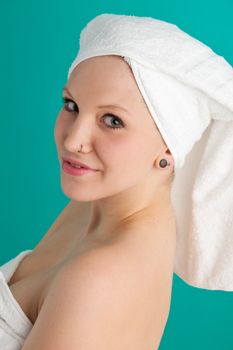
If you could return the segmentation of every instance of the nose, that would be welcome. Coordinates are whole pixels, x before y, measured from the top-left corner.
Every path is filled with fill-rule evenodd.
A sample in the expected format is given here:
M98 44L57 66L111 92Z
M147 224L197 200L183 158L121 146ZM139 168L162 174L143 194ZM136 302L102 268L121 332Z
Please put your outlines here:
M82 116L79 112L79 114L77 118L76 118L74 122L70 124L67 130L64 141L64 145L70 152L79 150L80 148L80 144L85 145L85 150L87 150L87 145L91 144L92 133L91 120L93 117L88 118L88 116L83 114Z

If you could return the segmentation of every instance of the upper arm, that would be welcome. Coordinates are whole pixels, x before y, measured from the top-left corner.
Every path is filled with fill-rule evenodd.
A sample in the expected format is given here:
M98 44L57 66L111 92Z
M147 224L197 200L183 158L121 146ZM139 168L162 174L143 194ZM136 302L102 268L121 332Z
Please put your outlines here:
M24 344L22 350L92 350L96 349L107 350L142 350L145 346L148 335L148 324L151 310L145 293L141 291L141 286L135 272L133 277L129 279L129 274L133 272L132 267L127 266L123 269L120 261L116 261L108 254L102 253L87 255L73 263L56 276L48 293L35 323Z

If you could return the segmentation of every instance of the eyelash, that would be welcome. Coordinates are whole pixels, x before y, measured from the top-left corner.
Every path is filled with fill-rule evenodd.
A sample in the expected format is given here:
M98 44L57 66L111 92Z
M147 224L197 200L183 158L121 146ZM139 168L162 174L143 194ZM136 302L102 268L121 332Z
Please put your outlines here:
M122 121L118 117L113 114L107 113L109 114L105 114L112 117L115 119L116 119L120 122L122 126L118 127L113 127L106 125L106 127L111 128L109 129L116 130L121 129L124 125ZM64 108L66 103L71 102L73 102L75 105L74 101L73 101L70 99L62 97L62 103L64 104L63 108L69 113L73 113L77 111L71 111L65 108Z

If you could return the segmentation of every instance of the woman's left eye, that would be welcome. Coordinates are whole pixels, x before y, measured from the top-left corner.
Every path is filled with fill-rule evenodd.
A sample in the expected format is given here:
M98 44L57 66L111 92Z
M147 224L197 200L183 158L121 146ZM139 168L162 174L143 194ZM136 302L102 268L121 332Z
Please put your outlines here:
M112 118L112 120L116 120L118 124L115 124L115 126L107 125L106 123L106 127L110 128L114 130L116 130L122 128L124 125L120 118L119 118L113 114L109 113L103 116L103 118L107 118L108 117ZM64 109L68 112L72 113L78 111L75 108L75 104L72 100L62 97L62 101L64 104ZM74 105L74 107L70 109L67 107L70 103ZM122 126L119 126L120 125Z
M117 124L113 124L116 126L111 126L110 124L110 126L106 124L107 127L112 129L115 130L122 129L120 128L124 127L123 122L119 118L112 114L106 114L102 117L105 118L109 117L112 118L113 122L115 119L117 122ZM118 124L119 123L121 124Z

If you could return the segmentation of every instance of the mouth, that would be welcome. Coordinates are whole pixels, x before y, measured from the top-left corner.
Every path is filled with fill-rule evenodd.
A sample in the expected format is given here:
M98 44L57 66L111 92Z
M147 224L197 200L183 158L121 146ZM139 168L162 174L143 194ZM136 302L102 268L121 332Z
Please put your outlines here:
M94 169L85 164L78 160L66 157L62 157L63 163L63 164L66 163L70 165L75 168L82 169L97 171L97 169Z
M80 168L88 170L88 168L86 167L80 166L82 165L72 163L69 161L63 161L63 164L67 163L68 164L73 167L76 168L80 169Z
M86 168L81 166L77 164L73 164L69 161L63 161L62 166L62 170L66 173L73 176L77 176L89 174L97 172L96 170Z

